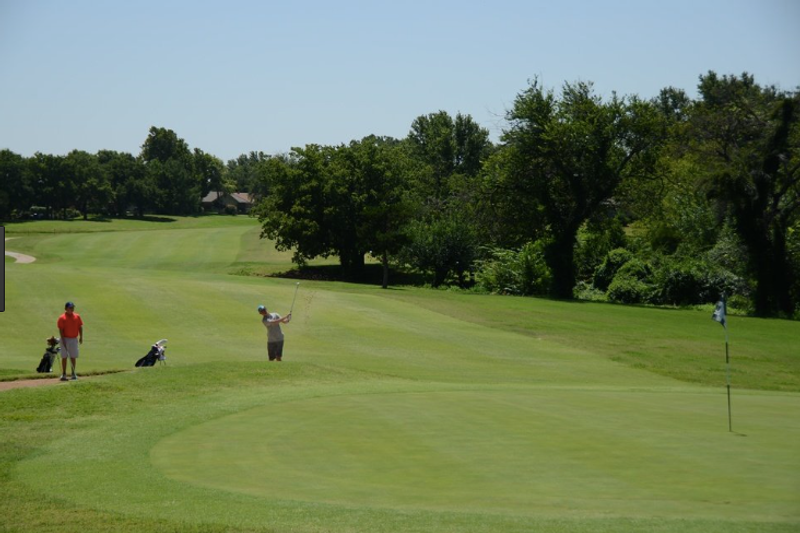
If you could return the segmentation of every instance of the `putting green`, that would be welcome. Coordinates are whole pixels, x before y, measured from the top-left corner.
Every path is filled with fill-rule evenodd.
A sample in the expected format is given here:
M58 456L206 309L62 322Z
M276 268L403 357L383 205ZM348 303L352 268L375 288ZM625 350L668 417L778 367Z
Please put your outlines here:
M728 434L724 395L694 391L587 389L499 389L330 396L255 408L188 428L162 440L151 451L151 462L169 478L201 487L258 497L379 508L534 515L554 513L600 516L660 516L730 519L736 517L769 520L797 519L798 486L786 480L785 469L798 470L800 461L794 445L800 437L798 424L780 434L787 417L786 409L773 409L787 399L777 395L749 395L736 398L740 416L750 419L751 435ZM770 456L761 455L769 441ZM796 400L791 402L795 414L799 414Z

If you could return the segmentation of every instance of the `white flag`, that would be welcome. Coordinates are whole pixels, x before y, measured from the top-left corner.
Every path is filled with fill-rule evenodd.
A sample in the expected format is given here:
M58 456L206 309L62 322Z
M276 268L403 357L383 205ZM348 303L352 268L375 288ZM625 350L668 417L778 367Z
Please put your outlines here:
M721 300L716 304L716 308L712 315L712 319L720 323L723 327L727 328L726 323L726 303L724 295Z

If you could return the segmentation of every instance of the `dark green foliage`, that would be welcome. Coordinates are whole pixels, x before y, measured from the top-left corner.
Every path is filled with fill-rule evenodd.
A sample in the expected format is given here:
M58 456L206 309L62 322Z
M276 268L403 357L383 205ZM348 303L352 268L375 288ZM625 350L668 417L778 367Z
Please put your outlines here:
M265 197L268 193L268 189L263 178L264 163L272 157L261 152L252 151L247 154L243 154L234 160L228 161L225 171L226 184L231 190L241 192L248 192L259 199Z
M399 144L393 139L370 136L335 148L312 145L294 149L287 159L271 158L262 165L261 189L270 191L255 208L254 213L262 224L262 235L275 240L279 250L294 250L294 263L303 266L310 258L338 255L345 277L356 280L362 277L366 254L371 252L381 259L388 274L388 256L397 253L405 240L404 226L413 214L407 202L406 162Z
M635 276L627 275L617 275L611 283L607 293L608 299L613 302L630 304L647 303L652 297L653 291L653 287Z
M544 259L545 242L537 241L525 245L519 250L493 249L490 253L490 258L480 262L475 276L477 285L481 289L496 293L508 293L528 296L548 294L552 280L552 275Z
M695 264L689 261L667 261L659 271L657 283L660 293L659 298L661 302L679 305L687 305L699 303L700 293L704 285L704 274Z
M621 266L616 273L615 277L619 276L628 277L641 280L646 280L651 278L653 271L653 269L651 265L640 257L633 257Z
M30 175L27 171L27 166L25 158L4 148L0 153L0 220L11 218L12 211L18 214L28 211L33 204L33 189L31 185Z
M320 256L327 257L333 252L326 232L324 189L330 150L316 145L308 145L304 148L294 148L286 160L270 159L264 179L268 182L271 193L255 206L253 212L262 225L262 236L273 239L278 250L293 250L293 262L302 266L309 259Z
M203 177L196 172L196 161L186 142L173 131L165 128L151 127L149 134L142 148L141 157L145 165L147 178L155 189L154 206L158 213L165 214L190 215L199 213L203 189Z
M733 218L736 231L749 252L748 270L755 282L754 304L756 314L761 316L792 315L795 309L792 287L797 275L787 252L788 230L797 222L800 210L800 93L782 92L773 87L760 87L747 72L740 76L718 76L712 71L701 78L699 88L701 99L691 120L691 131L701 155L706 158L710 177L708 184L709 193Z
M460 286L465 286L467 274L477 256L478 242L468 220L458 213L450 212L424 220L410 222L408 232L409 243L405 246L400 256L402 261L432 275L432 285L437 287L445 283L453 275Z
M595 288L602 290L607 290L620 268L634 257L634 254L628 250L623 248L618 248L609 252L605 259L595 272L593 279Z
M550 91L546 91L534 80L528 89L518 95L512 109L506 114L511 127L504 133L505 149L510 151L507 168L493 177L501 182L493 190L513 194L513 199L524 195L535 200L541 209L529 211L533 216L530 222L546 221L549 242L545 257L553 275L552 295L561 298L572 298L576 277L574 250L579 229L611 198L622 181L631 179L653 168L661 141L662 119L654 105L635 98L618 98L615 94L607 103L594 94L591 83L565 84L559 99ZM530 228L531 236L537 232L537 228Z
M97 156L83 151L74 150L66 156L62 170L64 178L73 184L71 202L80 212L85 220L88 219L89 212L100 213L105 213L113 202L113 192L108 175L100 164Z
M654 281L659 291L654 302L672 305L690 305L716 302L723 293L727 295L743 294L747 291L741 279L734 274L720 266L711 263L704 259L684 258L665 258L661 266L655 274Z
M411 149L411 154L416 162L416 193L424 200L446 201L453 192L453 177L458 176L476 177L480 171L484 160L491 150L488 130L479 126L470 116L458 113L454 119L445 111L418 116L412 123L407 140Z
M633 255L629 260L620 266L609 285L607 294L610 301L624 303L648 303L652 301L656 289L651 282L653 269L649 262Z
M137 216L141 217L150 208L154 205L155 192L151 184L146 178L144 165L141 159L137 158L130 154L106 150L101 150L98 154L98 161L108 179L111 188L112 200L108 207L110 215L118 217L125 217L129 208L133 208Z
M224 176L224 166L221 160L210 154L209 155L196 147L193 154L193 166L194 172L200 184L201 190L201 198L211 191L218 192L233 192L226 182Z
M619 218L612 218L596 223L590 222L578 232L578 242L575 252L575 260L577 275L580 281L590 281L597 269L603 262L611 250L626 247L627 241L622 224Z
M36 204L46 208L46 218L64 217L64 210L71 205L71 201L74 197L72 183L62 179L64 162L64 157L46 154L37 153L27 160L27 170L30 174L31 184L36 188Z

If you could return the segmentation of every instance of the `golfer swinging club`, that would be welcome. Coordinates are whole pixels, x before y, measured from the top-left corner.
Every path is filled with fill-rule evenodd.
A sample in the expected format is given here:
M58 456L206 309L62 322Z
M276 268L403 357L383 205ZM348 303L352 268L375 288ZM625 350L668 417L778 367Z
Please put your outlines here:
M291 310L285 318L276 313L269 313L267 309L264 305L259 305L257 309L262 316L262 324L267 328L268 340L268 353L269 361L281 361L284 343L284 336L280 324L287 323L291 320Z

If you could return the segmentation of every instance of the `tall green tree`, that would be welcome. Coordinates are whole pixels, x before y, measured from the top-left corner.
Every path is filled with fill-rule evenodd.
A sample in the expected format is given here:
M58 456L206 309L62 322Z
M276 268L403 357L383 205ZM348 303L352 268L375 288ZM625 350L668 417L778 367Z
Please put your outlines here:
M141 157L144 162L148 179L156 190L155 203L156 208L161 214L184 215L195 214L199 211L203 188L202 177L196 172L194 158L186 142L173 131L165 128L151 127L142 148Z
M615 94L606 102L594 94L592 83L565 84L558 99L553 92L543 89L535 79L526 90L519 94L507 116L509 126L502 136L505 146L507 167L494 176L502 181L490 190L514 194L513 198L505 201L505 205L513 205L516 197L518 209L522 206L521 201L534 203L528 206L531 224L527 229L533 241L543 231L540 223L544 221L549 240L545 258L553 274L553 296L560 298L572 298L575 276L574 249L578 231L587 219L611 198L620 182L652 173L663 136L663 120L652 103L633 97L619 97Z
M264 197L269 191L258 188L265 183L261 179L261 168L263 163L271 157L259 151L252 151L246 154L242 154L235 159L228 161L226 166L228 179L233 190L237 192L247 192L258 198Z
M201 197L212 191L222 193L231 191L226 179L226 169L223 163L220 159L195 147L193 156L194 162L194 170L201 184Z
M59 212L62 217L66 216L66 208L74 204L74 195L73 184L71 180L64 179L64 157L37 152L31 158L27 159L28 169L30 175L31 185L36 192L36 203L40 206L45 207L48 218L55 218Z
M174 131L166 128L153 126L150 129L147 137L141 148L141 156L145 163L157 160L164 163L170 160L179 160L185 163L189 163L192 159L192 155L188 145L185 140L181 139Z
M709 167L710 181L709 190L712 197L721 200L735 220L736 231L749 252L749 269L755 281L754 308L758 316L790 315L796 310L791 289L797 274L788 255L787 240L791 228L796 225L800 211L800 92L785 92L772 87L762 87L756 83L753 76L745 73L740 76L720 76L711 71L700 78L699 91L701 98L691 119L691 128L698 152Z
M72 182L72 189L74 193L74 205L81 213L84 219L88 219L89 212L98 213L105 213L113 202L113 192L108 177L100 163L97 156L80 150L73 150L66 157L64 161L64 178Z
M466 275L477 257L478 249L477 236L466 212L455 209L448 209L442 212L431 214L426 218L413 219L408 226L409 243L402 249L402 256L405 262L422 271L433 274L432 285L437 287L447 282L449 277L454 276L460 286L466 286Z
M267 161L262 176L269 183L270 193L254 206L253 213L262 225L261 236L274 240L277 249L283 251L293 250L293 262L301 266L310 259L329 256L334 252L327 229L325 191L332 152L331 148L308 144L305 148L293 148L285 159L273 158Z
M33 189L30 184L26 170L26 159L22 156L4 148L0 153L0 219L9 219L13 211L20 213L28 210L33 203Z
M106 150L102 150L97 153L98 161L108 178L110 186L113 192L113 204L112 209L115 216L122 217L126 216L128 209L132 207L138 216L143 216L144 212L153 205L154 198L153 189L147 185L144 165L142 160L128 153Z
M353 277L358 277L364 265L364 257L367 252L381 259L383 270L383 288L388 286L389 258L397 253L406 241L405 227L413 213L408 196L408 162L400 142L388 137L369 136L338 148L328 189L329 211L332 228L336 228L331 237L346 273Z
M435 209L453 193L453 182L454 176L474 177L478 175L484 159L488 156L492 149L488 131L477 124L470 115L457 114L454 118L444 111L418 116L412 123L407 139L411 147L411 155L418 163L416 172L417 178L417 194L427 203L436 205Z
M407 200L406 162L398 141L390 138L371 136L336 147L309 145L304 148L294 148L287 158L272 158L262 162L262 178L270 193L261 200L254 211L262 225L262 235L275 240L278 249L295 251L293 261L301 265L311 258L338 255L344 276L356 280L362 275L367 252L380 257L384 265L384 283L388 283L388 260L404 242L404 225L411 215Z

